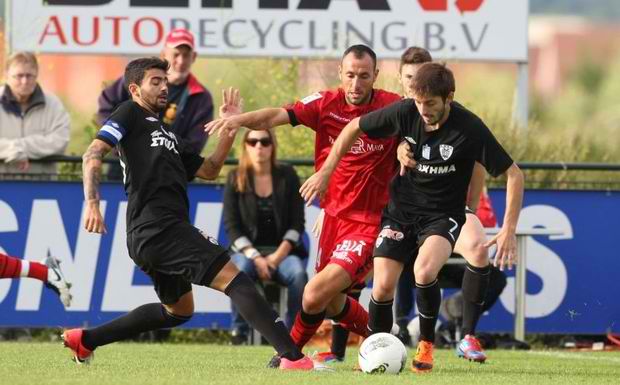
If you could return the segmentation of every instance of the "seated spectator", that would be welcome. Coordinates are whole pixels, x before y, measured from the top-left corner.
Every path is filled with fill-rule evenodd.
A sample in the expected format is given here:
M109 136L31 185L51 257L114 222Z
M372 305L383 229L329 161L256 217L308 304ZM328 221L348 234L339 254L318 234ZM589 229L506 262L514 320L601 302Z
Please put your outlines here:
M34 54L27 52L18 52L11 55L6 64L6 84L0 87L0 102L2 106L0 110L0 174L40 174L50 176L56 174L56 165L43 163L31 164L30 160L43 158L52 155L62 155L70 139L70 118L61 101L54 95L48 92L44 92L37 81L39 68L37 60Z
M167 75L168 81L168 103L162 115L162 120L167 124L177 137L183 140L188 151L197 154L201 153L207 141L207 135L204 130L204 125L213 119L214 108L211 94L197 79L191 72L191 67L197 56L194 37L190 31L182 28L178 28L171 31L167 36L160 56L171 64ZM122 76L113 83L104 89L98 99L97 122L101 127L117 105L130 98L129 93L124 84L124 80ZM123 175L119 163L113 163L108 173L108 180L121 180Z
M304 261L307 257L307 252L302 242L305 221L304 214L304 203L299 193L300 182L292 166L276 163L276 144L274 134L270 131L248 131L244 134L239 166L229 173L224 195L224 225L234 253L232 260L239 268L257 282L272 281L287 287L288 293L288 308L285 321L290 330L295 316L300 309L303 291L308 279ZM240 344L245 342L249 333L249 326L236 309L232 306L232 335L234 344Z

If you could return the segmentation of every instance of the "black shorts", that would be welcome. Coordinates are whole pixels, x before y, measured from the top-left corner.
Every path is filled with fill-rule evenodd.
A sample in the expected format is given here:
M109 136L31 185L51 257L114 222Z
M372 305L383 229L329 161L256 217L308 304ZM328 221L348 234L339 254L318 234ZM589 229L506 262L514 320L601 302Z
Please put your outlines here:
M438 235L443 237L448 240L453 249L462 227L465 221L465 215L454 216L446 215L420 215L415 217L410 223L404 224L384 214L382 218L381 229L376 241L373 253L373 257L384 257L396 260L406 264L417 256L417 252L419 248L428 237L432 235Z
M127 243L130 256L137 266L152 279L156 293L163 304L174 304L185 294L192 290L192 284L208 286L219 272L230 259L228 251L217 244L215 239L204 234L197 228L186 222L175 222L164 225L157 223L152 223L141 226L127 234Z

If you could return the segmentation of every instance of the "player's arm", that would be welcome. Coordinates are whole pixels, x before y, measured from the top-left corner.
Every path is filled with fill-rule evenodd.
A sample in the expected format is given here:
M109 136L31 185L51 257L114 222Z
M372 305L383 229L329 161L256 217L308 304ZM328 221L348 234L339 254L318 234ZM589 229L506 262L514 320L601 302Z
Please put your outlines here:
M258 110L224 118L214 120L205 125L205 130L211 135L217 133L218 136L234 136L237 131L240 127L245 127L252 130L266 130L281 125L290 123L289 115L286 109L282 108L266 108Z
M501 271L506 264L510 270L516 258L516 228L520 212L522 205L524 189L524 177L522 172L514 162L505 173L507 177L506 204L506 208L502 227L499 233L484 245L487 247L497 242L497 252L495 258L495 265L499 265Z
M85 229L89 232L93 232L102 234L106 232L105 225L100 210L99 205L100 201L99 186L101 178L101 172L104 156L113 149L111 145L99 139L94 139L84 154L82 158L84 196L86 202L86 206L84 222Z
M411 147L407 141L403 139L397 148L397 159L400 164L400 170L399 175L404 176L407 168L413 169L416 167L417 163L414 158L413 152L411 151Z
M196 171L195 176L208 180L213 180L217 178L221 170L233 144L235 136L225 135L220 137L218 144L211 155L204 159L198 170ZM222 91L222 97L223 103L219 111L221 119L231 119L240 116L242 111L242 99L239 90L231 87Z
M235 137L226 135L219 138L219 141L213 153L205 158L200 167L195 174L196 177L207 180L213 180L218 177L230 150L234 142Z
M362 133L359 122L361 118L355 118L348 123L343 129L334 143L327 158L320 170L306 180L300 189L300 193L308 205L318 196L322 198L327 188L328 182L333 172L341 159L349 150Z
M484 166L477 162L475 162L470 182L469 187L468 201L466 203L467 207L468 207L475 213L479 204L481 194L484 187L486 174L486 169L485 171Z

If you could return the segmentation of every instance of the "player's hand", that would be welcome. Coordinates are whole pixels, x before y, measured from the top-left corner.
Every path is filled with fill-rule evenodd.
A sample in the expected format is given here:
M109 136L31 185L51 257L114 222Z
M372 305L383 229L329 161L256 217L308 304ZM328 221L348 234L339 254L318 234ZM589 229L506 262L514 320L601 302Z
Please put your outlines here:
M240 96L239 89L231 87L227 89L222 89L222 98L223 102L219 110L219 118L227 118L243 113L243 100Z
M314 224L312 229L312 233L317 240L320 236L322 228L324 217L324 209L321 209Z
M230 137L234 137L241 126L235 119L236 115L231 116L223 118L216 119L208 123L204 126L207 133L211 136L217 133L217 136L220 137L224 135L228 135Z
M99 201L88 201L85 211L84 222L84 226L87 231L91 233L105 234L107 232L103 218L100 212L99 205Z
M405 173L407 168L415 169L417 163L414 159L409 143L407 141L403 140L399 145L397 149L397 158L400 164L400 176L404 176Z
M497 244L497 250L495 256L494 263L494 267L498 267L503 272L505 265L510 271L516 262L517 255L516 250L516 244L517 244L515 232L502 227L499 233L494 236L491 240L483 245L487 248L494 244Z
M253 259L253 260L258 275L261 280L267 280L271 279L271 273L266 258L263 257L263 256L259 256Z
M311 205L315 198L319 197L321 199L324 197L327 187L329 179L327 174L319 170L304 182L299 191L305 201L307 206Z

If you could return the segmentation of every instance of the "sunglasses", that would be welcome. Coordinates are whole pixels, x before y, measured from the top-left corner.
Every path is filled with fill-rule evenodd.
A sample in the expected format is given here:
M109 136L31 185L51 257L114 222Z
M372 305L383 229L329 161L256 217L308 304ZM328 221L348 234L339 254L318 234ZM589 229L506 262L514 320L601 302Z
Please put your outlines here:
M260 142L263 147L267 147L272 145L272 140L269 138L262 138L258 139L254 138L253 138L246 139L245 143L251 146L254 147Z

